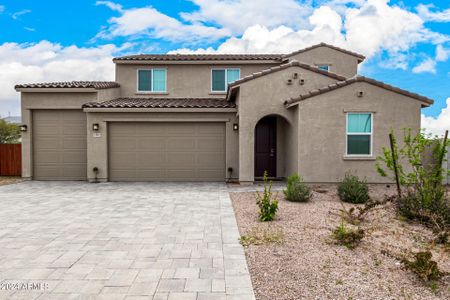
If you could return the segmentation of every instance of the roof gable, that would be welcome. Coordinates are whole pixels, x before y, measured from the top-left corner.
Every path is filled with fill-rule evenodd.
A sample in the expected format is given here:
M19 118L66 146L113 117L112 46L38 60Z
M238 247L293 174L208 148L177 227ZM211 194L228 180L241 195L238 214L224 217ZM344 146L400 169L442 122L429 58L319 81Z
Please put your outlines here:
M362 76L351 78L346 80L334 83L325 87L319 89L313 90L307 93L299 95L298 97L289 99L285 101L285 106L291 107L306 99L330 92L357 82L365 82L384 89L415 99L424 103L423 106L427 107L433 104L434 100L418 94L414 93L392 86L379 81Z
M282 59L285 59L298 54L302 53L321 47L325 47L344 53L355 57L358 58L358 62L361 62L365 60L365 56L362 55L345 49L328 44L324 43L320 43L303 49L298 50L288 54L282 55Z

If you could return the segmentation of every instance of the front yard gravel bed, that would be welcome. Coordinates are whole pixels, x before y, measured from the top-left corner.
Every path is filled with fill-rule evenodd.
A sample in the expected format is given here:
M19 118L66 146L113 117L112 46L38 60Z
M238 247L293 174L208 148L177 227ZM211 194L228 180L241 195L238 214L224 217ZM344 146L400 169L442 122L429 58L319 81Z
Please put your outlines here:
M255 228L273 227L283 229L285 242L281 245L274 244L254 245L244 247L255 293L257 299L431 299L450 299L450 276L445 276L438 284L440 289L435 292L410 271L405 269L402 263L396 258L410 251L419 251L430 250L442 271L450 272L450 249L430 243L433 237L429 230L420 225L407 223L398 218L391 203L370 212L362 227L366 232L366 236L358 247L353 250L334 244L330 234L340 223L338 212L342 205L337 196L335 186L331 185L315 186L313 196L309 203L294 203L283 200L282 191L278 192L279 200L279 210L275 221L264 223L258 221L254 193L247 188L240 192L238 188L234 188L231 196L241 236L249 234ZM381 201L385 195L392 195L395 191L394 187L387 188L382 185L374 185L370 187L371 198ZM345 204L347 208L352 204Z

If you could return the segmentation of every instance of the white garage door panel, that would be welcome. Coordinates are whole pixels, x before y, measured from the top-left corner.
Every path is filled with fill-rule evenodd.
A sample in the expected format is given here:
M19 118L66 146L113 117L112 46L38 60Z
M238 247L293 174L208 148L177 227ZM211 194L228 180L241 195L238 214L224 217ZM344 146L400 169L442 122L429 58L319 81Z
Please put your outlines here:
M86 147L86 115L82 111L76 110L33 110L33 177L37 180L86 180L86 166L87 160Z
M223 181L225 177L225 123L110 123L109 128L109 176L111 181Z

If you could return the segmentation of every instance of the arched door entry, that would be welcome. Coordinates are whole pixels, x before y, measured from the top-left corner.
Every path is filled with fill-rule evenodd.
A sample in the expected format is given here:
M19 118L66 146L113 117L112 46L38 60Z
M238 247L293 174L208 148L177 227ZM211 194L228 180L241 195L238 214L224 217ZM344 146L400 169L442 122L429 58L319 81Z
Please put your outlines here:
M277 129L277 118L274 116L265 117L258 122L255 128L255 153L254 157L255 161L255 178L259 178L263 177L264 172L267 171L268 173L268 177L276 177L276 170L277 152L276 143L277 139L276 135Z

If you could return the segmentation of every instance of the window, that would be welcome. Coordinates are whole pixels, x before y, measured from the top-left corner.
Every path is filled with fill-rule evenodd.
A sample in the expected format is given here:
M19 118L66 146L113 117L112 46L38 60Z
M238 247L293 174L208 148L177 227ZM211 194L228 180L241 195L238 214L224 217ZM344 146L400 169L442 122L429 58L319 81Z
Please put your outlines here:
M347 113L347 155L361 155L368 156L372 155L372 114L370 113Z
M318 69L326 71L329 71L330 69L330 65L317 65Z
M212 72L212 91L215 92L226 92L228 85L229 84L239 79L240 79L240 69L213 69Z
M138 92L166 92L167 89L166 84L166 69L147 69L145 70L138 70Z

